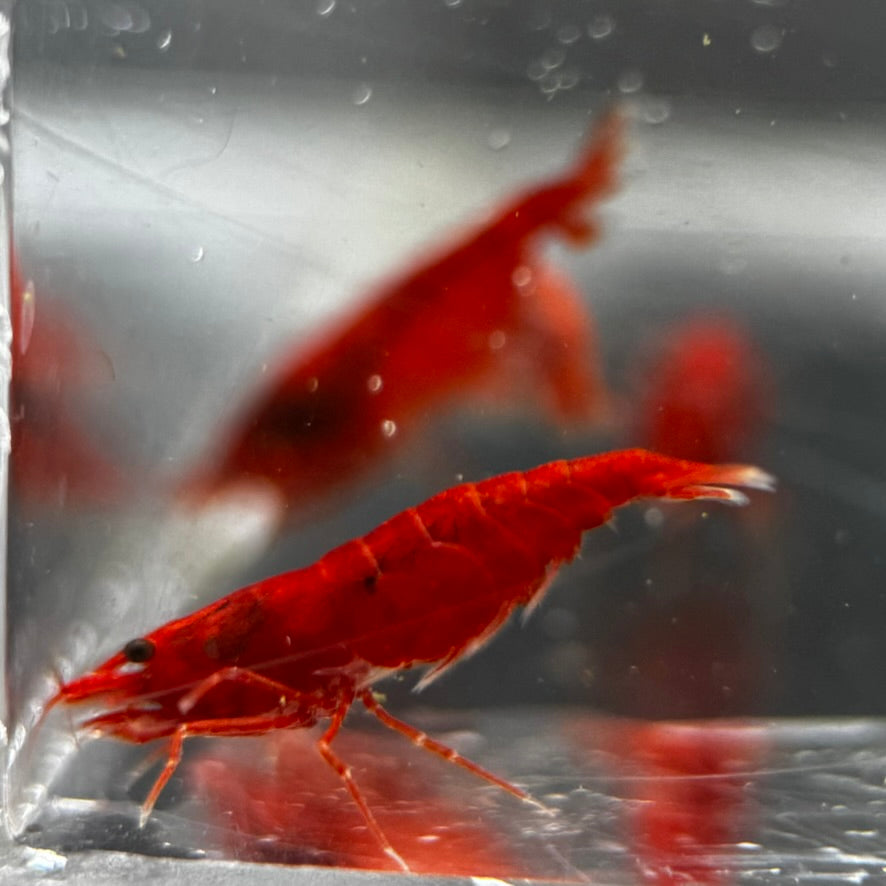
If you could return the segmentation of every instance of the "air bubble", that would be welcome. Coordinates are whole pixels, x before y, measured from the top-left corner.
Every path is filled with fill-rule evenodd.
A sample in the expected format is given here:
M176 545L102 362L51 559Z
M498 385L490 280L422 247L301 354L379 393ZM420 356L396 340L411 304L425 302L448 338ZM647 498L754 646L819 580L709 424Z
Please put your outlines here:
M314 377L309 378L306 384L306 388L309 393L316 393L319 387L319 380L316 376L312 376Z
M495 128L487 135L487 145L493 150L498 151L504 149L510 144L511 138L511 132L505 128Z
M781 45L784 34L783 30L773 25L762 25L753 31L750 38L750 42L753 49L757 52L763 54L768 54L778 49Z
M67 5L63 2L51 3L48 10L47 29L50 34L54 34L62 30L67 30L70 26L70 17Z
M576 26L572 24L567 24L559 28L556 33L557 40L564 45L570 45L578 41L581 36L581 30Z
M529 286L532 281L532 271L530 267L526 265L517 266L512 273L512 282L519 288L524 288Z
M664 515L661 509L653 506L646 509L643 515L644 521L649 528L658 529L663 525L664 519Z
M370 85L364 83L359 85L352 91L352 100L355 105L360 106L364 105L371 99L373 91Z
M88 16L86 8L81 4L77 3L69 6L69 15L71 23L71 28L76 31L81 32L86 30L88 26Z
M636 69L631 69L624 72L618 79L617 86L620 92L627 94L635 93L642 89L644 80L642 72Z
M526 72L529 79L533 81L538 81L542 79L547 72L547 70L540 60L536 59L529 63Z
M203 246L197 246L192 249L189 258L192 263L199 263L204 259L205 255L205 251Z
M383 436L388 439L392 439L398 431L396 422L390 419L386 419L381 422L380 428Z
M327 17L333 12L336 6L336 0L318 0L316 8L317 14L322 17Z
M116 33L128 31L132 28L134 23L132 14L129 9L119 4L111 3L103 3L98 8L98 15L100 23L110 31Z
M170 48L172 41L172 30L166 29L159 34L156 41L157 49L161 52L165 52Z
M591 38L595 40L601 40L610 36L613 32L615 28L615 22L611 15L603 14L595 17L588 25L588 33Z
M496 330L490 333L488 341L490 350L495 351L502 350L505 346L507 342L507 336L505 332L501 330Z
M128 28L128 32L134 34L139 34L147 32L151 27L151 20L148 12L140 6L130 2L124 5L131 17L131 22Z
M559 88L565 90L571 89L578 85L580 79L580 75L578 69L571 67L565 68L559 73Z
M669 100L662 98L648 98L642 105L641 111L642 119L647 123L653 125L659 125L663 123L670 117L671 111L671 106Z
M367 380L367 388L370 393L379 393L383 388L383 380L381 375L377 374L372 374Z
M558 47L550 49L543 53L539 61L546 71L554 70L562 66L566 58L566 53L564 49Z

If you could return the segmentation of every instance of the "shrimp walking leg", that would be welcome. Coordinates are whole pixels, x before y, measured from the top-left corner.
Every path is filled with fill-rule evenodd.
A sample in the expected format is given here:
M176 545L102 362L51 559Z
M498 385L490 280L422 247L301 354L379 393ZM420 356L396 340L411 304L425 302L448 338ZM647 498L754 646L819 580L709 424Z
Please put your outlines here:
M393 847L377 822L359 788L352 776L350 768L335 754L330 745L340 729L351 702L350 698L333 716L331 725L317 743L319 753L343 781L354 802L359 809L369 829L387 856L407 873L410 869L402 857Z
M303 695L285 684L266 677L253 671L235 666L220 669L203 680L188 693L181 698L178 703L179 712L186 714L209 692L214 688L224 682L231 682L250 683L270 690L279 694L279 703L282 708L289 702Z
M407 737L416 745L460 767L523 801L549 812L550 810L526 792L464 757L448 746L431 738L425 733L394 717L383 708L374 697L371 691L367 689L359 693L359 697L365 707L377 717L383 724Z
M210 719L182 724L173 732L167 747L166 762L163 768L142 805L139 822L141 828L146 823L158 798L181 762L183 743L186 738L198 736L239 736L262 735L272 730L300 724L302 718L298 713L290 714L275 710L268 713L256 716L221 719Z
M141 828L146 823L157 800L181 761L184 738L196 735L245 735L262 734L270 728L282 728L300 722L302 718L299 714L288 713L285 708L304 695L292 688L249 670L230 666L215 672L200 683L179 701L179 708L183 714L187 713L212 689L224 682L252 683L279 693L279 707L265 714L249 717L218 719L209 719L182 724L173 732L168 745L165 764L142 805L139 823Z

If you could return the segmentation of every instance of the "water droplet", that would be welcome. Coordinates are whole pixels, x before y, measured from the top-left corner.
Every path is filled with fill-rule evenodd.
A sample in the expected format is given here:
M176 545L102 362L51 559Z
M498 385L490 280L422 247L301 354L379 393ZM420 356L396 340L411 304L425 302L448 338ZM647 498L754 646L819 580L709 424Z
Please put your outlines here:
M428 844L438 842L441 838L441 836L437 834L424 834L426 835L421 835L417 838L417 842Z
M651 97L642 103L641 111L642 119L647 123L653 125L658 125L663 123L670 117L671 109L670 103L666 98Z
M526 265L517 266L512 273L512 280L515 286L522 289L528 287L532 281L532 272L530 267Z
M444 5L450 8L456 8L462 5L463 0L444 0Z
M831 52L825 52L822 57L822 62L824 66L831 69L836 68L838 63L838 59L835 53Z
M364 105L371 99L373 91L371 86L365 83L361 83L355 87L352 93L352 100L355 105L360 106Z
M529 63L526 72L529 79L533 81L539 81L544 77L547 71L539 58Z
M316 13L322 17L328 17L334 10L336 6L336 0L318 0L316 8Z
M490 350L495 351L503 349L507 342L507 336L505 332L501 330L496 330L490 333L488 341Z
M561 43L566 45L570 45L578 41L581 36L581 31L575 24L568 24L560 27L556 33L557 40Z
M88 26L88 14L86 9L81 3L76 3L69 6L69 12L72 29L79 32L85 31Z
M588 33L591 38L595 40L601 40L610 36L613 32L615 28L615 22L612 16L607 14L603 14L595 17L588 25Z
M209 93L214 96L216 95L218 90L216 85L215 87L215 85L209 87Z
M524 19L526 30L533 31L541 31L547 29L551 24L551 14L546 4L540 4L528 13Z
M205 251L203 247L198 245L192 249L189 258L192 263L198 263L202 261L205 255Z
M156 41L156 46L159 51L164 52L170 48L172 41L172 30L166 29L159 34Z
M150 16L146 10L140 6L132 2L126 2L125 6L131 18L131 22L128 29L128 33L139 34L147 32L151 27L151 21Z
M371 394L379 393L383 388L383 380L381 375L377 374L372 374L367 380L367 388Z
M306 388L309 393L314 393L318 390L319 386L319 379L315 376L310 378L309 378L306 384Z
M642 72L637 69L631 69L624 72L618 79L617 86L620 92L627 94L638 92L642 88L644 80Z
M574 88L580 82L580 74L577 68L569 67L559 72L559 88L565 90Z
M547 71L553 70L560 67L564 62L566 58L566 51L561 48L557 47L545 51L539 60L543 68Z
M542 92L552 98L559 90L561 81L558 71L549 71L539 80L539 85Z
M784 33L782 29L772 25L761 25L754 30L751 34L750 41L752 48L757 52L763 54L771 53L780 47L783 39Z
M107 29L112 32L117 33L130 30L133 25L133 17L129 9L122 5L115 3L103 3L98 6L98 17L101 24Z
M503 149L509 145L511 140L511 132L505 128L498 128L491 130L487 137L487 145L493 150L498 151Z
M386 419L381 422L380 428L384 438L391 439L397 434L397 426L395 421L388 419Z
M648 507L643 514L644 522L651 528L660 528L664 521L664 515L661 509L657 507Z

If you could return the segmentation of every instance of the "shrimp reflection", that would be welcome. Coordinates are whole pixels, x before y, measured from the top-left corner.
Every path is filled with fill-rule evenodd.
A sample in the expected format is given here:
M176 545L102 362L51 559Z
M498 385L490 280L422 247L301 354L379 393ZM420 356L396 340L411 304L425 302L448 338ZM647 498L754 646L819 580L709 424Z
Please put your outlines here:
M779 502L758 501L745 513L709 513L703 521L657 507L647 512L647 522L659 532L653 550L636 575L643 590L630 602L608 599L600 616L612 627L601 643L595 686L596 700L609 710L632 718L609 727L609 746L616 758L615 774L627 778L624 836L643 878L658 884L694 883L718 886L733 881L738 843L754 839L753 773L762 767L769 751L763 730L737 718L765 712L772 679L778 624L784 610L774 566L777 562L773 520ZM699 313L669 328L640 381L633 421L635 441L684 458L753 459L773 405L766 363L741 324L727 315ZM592 740L579 730L573 733L581 746Z
M374 870L397 870L395 863L382 850L332 770L317 763L314 736L303 730L278 732L252 741L250 752L244 753L242 744L217 743L188 769L187 781L219 836L224 855L240 860L293 864L312 864ZM418 748L404 760L402 744L395 736L352 732L337 739L381 826L397 846L412 872L454 876L524 877L561 874L516 832L492 823L487 807L472 804L470 791L453 795L445 786L454 776Z
M90 506L106 506L118 501L126 487L124 473L88 429L82 414L75 406L83 394L94 396L99 384L114 374L109 361L83 328L57 304L38 298L33 285L23 273L17 258L13 256L11 269L12 377L10 393L11 407L11 484L17 501L32 507L63 507L69 500Z

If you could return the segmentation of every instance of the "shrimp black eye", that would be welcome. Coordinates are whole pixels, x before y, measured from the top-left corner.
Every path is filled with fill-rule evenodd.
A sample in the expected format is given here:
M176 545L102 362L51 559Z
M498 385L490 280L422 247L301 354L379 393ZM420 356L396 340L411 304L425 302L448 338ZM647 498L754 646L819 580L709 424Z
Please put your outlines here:
M153 656L155 652L155 646L153 642L144 638L138 638L128 642L123 649L123 654L130 663L143 663L149 661Z

